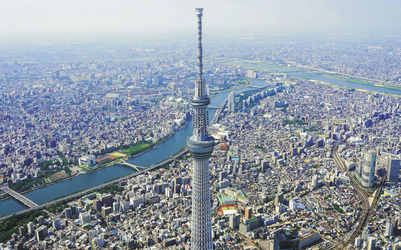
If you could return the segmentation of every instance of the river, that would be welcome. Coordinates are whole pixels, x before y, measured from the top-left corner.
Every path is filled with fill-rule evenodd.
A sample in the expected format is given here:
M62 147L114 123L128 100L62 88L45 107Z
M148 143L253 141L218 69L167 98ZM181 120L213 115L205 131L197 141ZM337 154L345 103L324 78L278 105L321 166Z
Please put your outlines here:
M89 173L80 175L74 178L67 180L48 186L26 193L25 196L37 204L42 204L60 197L64 196L93 187L114 179L136 172L133 168L117 164ZM190 121L187 126L179 131L164 142L157 146L157 148L149 151L126 162L140 166L148 167L168 158L186 146L186 140L192 133L192 121ZM26 208L12 198L0 202L0 217L6 215L24 210ZM259 87L266 87L266 83L264 81L256 79L248 79L253 82L253 86L235 90L236 93L240 93L255 90ZM211 105L217 107L227 98L231 91L220 93L211 98ZM216 109L209 109L209 120L211 121L215 113Z
M297 77L301 77L324 82L337 85L344 86L356 89L361 89L371 91L386 93L392 94L401 95L401 90L390 89L378 86L368 85L355 83L353 82L336 79L323 76L318 73L310 73L299 70L295 68L290 69L277 66L273 65L259 64L243 62L234 62L235 65L247 67L251 68L253 67L257 69L264 69L274 71L278 73L284 73L290 76Z

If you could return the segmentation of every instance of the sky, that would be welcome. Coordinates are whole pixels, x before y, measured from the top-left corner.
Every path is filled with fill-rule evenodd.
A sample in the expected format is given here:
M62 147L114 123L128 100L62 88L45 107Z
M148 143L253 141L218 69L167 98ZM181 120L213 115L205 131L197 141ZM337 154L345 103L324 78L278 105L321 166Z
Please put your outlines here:
M32 34L69 34L73 33L84 34L96 33L101 34L126 34L130 35L153 34L172 34L192 32L197 25L195 7L204 7L204 28L212 32L224 32L228 34L235 34L251 32L281 32L335 31L391 32L401 30L401 0L212 0L107 0L18 0L12 1L2 0L0 11L0 36Z

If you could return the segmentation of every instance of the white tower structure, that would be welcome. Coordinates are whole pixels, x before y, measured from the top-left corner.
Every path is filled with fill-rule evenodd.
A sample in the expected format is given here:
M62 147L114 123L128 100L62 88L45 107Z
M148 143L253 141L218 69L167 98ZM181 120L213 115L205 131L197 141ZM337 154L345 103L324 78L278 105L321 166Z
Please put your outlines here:
M210 103L209 99L206 93L205 82L202 76L202 16L203 8L197 8L196 11L198 19L198 79L195 84L195 92L191 104L194 110L193 121L193 135L187 139L187 146L193 158L193 175L192 184L193 188L192 195L192 211L191 234L191 249L196 250L213 249L212 235L211 218L210 188L209 165L209 159L213 149L214 143L214 138L208 136L207 126L208 120L207 107Z
M234 91L230 93L228 97L228 111L231 112L235 112L235 93Z

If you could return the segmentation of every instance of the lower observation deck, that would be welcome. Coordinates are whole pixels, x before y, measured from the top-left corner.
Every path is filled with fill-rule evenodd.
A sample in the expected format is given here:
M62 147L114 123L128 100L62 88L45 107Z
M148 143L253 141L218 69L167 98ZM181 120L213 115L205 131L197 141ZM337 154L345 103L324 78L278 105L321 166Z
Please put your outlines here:
M195 159L196 158L201 159L205 158L209 158L213 150L214 144L215 146L214 138L212 137L208 137L207 140L203 141L199 141L195 140L191 137L187 137L187 146L189 151Z

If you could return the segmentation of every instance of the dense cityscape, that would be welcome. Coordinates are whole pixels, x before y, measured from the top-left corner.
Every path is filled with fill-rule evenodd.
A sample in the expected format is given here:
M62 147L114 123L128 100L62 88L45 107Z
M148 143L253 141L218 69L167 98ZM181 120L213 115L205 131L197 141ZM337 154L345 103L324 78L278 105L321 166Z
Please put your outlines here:
M329 34L312 37L281 34L227 37L221 36L202 38L201 25L202 9L198 9L198 46L195 38L177 37L163 40L103 42L69 40L55 43L3 44L0 52L0 249L323 249L373 249L394 250L401 249L401 186L399 180L401 160L401 72L400 68L401 42L399 36L367 36L355 34Z

